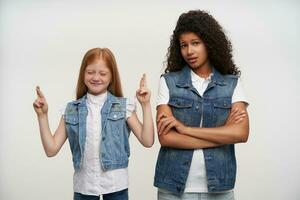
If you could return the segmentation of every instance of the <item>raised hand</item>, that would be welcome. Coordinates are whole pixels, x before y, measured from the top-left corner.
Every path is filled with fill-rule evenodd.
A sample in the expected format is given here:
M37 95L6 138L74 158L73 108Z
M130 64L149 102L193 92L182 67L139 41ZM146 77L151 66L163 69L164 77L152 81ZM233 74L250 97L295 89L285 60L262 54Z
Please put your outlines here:
M147 87L146 80L146 76L144 73L140 81L140 86L138 90L136 92L136 96L138 100L140 103L141 104L149 103L150 101L151 92L150 91Z
M34 109L38 116L39 115L47 114L48 110L48 105L46 101L45 97L39 87L38 85L36 88L37 98L33 103L33 105Z

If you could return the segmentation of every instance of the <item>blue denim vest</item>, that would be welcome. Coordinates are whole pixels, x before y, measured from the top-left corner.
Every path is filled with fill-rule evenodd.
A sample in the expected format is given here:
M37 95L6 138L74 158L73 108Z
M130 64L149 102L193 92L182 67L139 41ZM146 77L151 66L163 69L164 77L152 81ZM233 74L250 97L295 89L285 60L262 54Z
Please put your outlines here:
M128 165L128 159L130 155L129 141L128 140L130 129L126 122L126 99L113 96L109 91L106 100L101 110L101 127L102 125L101 136L100 153L99 157L103 171L122 168L126 168ZM67 134L72 154L73 164L74 169L77 170L81 167L83 159L86 140L86 120L88 112L86 102L86 95L75 101L68 103L66 108L64 117Z
M233 75L222 75L213 67L213 75L210 82L203 95L204 96L200 96L196 89L192 85L190 68L186 66L181 71L164 74L165 79L169 90L170 98L168 104L171 107L173 115L187 126L199 127L201 118L203 116L202 127L216 127L223 126L230 112L233 92L236 86L238 77ZM186 182L189 171L194 150L177 149L168 147L161 147L157 160L156 167L154 185L157 187L162 188L179 195L184 192ZM236 174L236 162L234 149L234 145L230 144L214 148L209 148L203 149L206 168L208 187L208 192L218 192L232 189L234 187Z

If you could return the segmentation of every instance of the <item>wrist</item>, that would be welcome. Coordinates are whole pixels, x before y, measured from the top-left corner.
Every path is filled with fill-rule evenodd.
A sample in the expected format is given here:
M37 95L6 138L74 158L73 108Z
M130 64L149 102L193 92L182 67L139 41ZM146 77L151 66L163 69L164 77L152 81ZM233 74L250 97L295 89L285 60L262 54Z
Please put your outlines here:
M47 113L37 113L37 117L40 119L47 119L48 116Z
M183 129L183 134L188 135L189 135L190 131L191 131L191 127L187 126L184 126Z
M146 102L141 103L142 108L152 107L151 106L150 101L146 101Z

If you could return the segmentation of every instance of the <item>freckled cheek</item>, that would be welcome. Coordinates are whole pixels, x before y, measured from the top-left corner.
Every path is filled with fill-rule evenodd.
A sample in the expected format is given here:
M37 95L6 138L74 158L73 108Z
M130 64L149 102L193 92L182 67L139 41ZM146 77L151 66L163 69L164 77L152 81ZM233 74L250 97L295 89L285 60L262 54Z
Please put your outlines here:
M85 81L88 81L92 79L93 75L90 75L86 74L84 78Z

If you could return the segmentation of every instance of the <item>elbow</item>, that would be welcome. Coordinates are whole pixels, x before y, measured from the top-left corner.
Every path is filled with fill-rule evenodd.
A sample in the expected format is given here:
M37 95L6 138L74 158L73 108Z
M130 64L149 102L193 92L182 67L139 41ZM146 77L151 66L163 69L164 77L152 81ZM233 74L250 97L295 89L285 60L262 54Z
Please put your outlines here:
M46 151L45 152L45 153L48 158L56 156L58 152L53 150L48 150Z
M143 146L146 148L151 148L153 146L154 142L154 140L152 141L147 143L143 143Z
M150 148L154 145L152 144L144 144L143 146L146 148Z
M248 140L248 135L246 136L241 137L240 141L241 139L241 143L246 143Z
M237 143L246 143L248 141L249 131L246 131L240 134L239 135L236 139L237 139Z
M167 137L166 136L168 135L162 134L158 136L160 144L162 145L160 146L167 146Z

